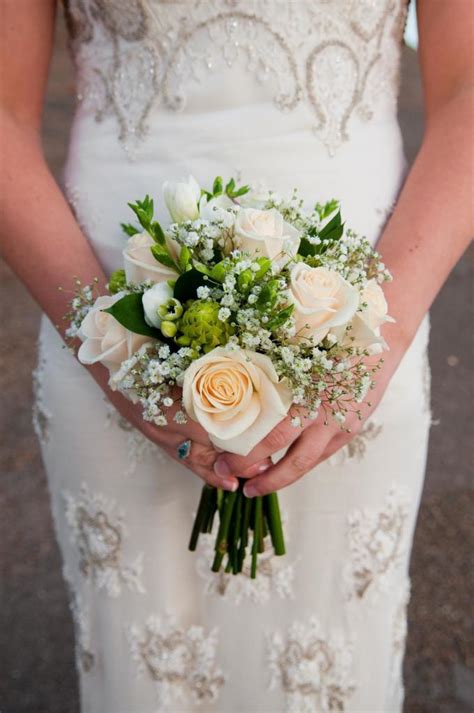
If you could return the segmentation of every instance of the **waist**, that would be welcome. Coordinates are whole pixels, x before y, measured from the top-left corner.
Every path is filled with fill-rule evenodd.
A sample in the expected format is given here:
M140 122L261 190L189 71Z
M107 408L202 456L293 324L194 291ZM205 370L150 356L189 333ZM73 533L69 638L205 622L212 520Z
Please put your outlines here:
M65 174L66 191L82 226L107 270L115 269L119 264L123 240L119 226L120 222L129 222L131 216L126 202L149 194L155 198L158 220L168 221L161 198L161 184L192 173L203 187L209 187L216 175L239 178L244 182L263 181L272 189L286 196L297 186L301 196L309 205L333 198L341 199L343 215L350 227L367 236L374 244L398 193L405 169L401 135L395 116L375 117L367 123L355 118L350 125L350 139L341 143L336 153L331 156L302 114L281 114L269 103L209 113L179 114L157 110L149 117L149 134L136 144L132 155L126 153L117 138L115 120L109 117L98 123L91 114L79 112L74 122Z

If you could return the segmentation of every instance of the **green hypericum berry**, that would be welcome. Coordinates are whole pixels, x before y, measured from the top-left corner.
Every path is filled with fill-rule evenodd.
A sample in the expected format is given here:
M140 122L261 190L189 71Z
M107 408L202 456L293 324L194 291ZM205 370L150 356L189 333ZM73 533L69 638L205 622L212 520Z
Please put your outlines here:
M177 331L177 326L175 322L165 320L161 322L160 327L161 332L165 337L172 338L176 335Z
M113 272L110 277L108 285L109 292L112 294L116 294L125 288L126 284L126 279L125 272L122 268Z
M221 306L217 303L209 300L195 300L184 313L179 323L179 328L180 336L176 339L177 343L183 346L190 346L195 349L200 350L207 353L218 346L225 345L234 331L233 327L227 322L219 321L218 314Z

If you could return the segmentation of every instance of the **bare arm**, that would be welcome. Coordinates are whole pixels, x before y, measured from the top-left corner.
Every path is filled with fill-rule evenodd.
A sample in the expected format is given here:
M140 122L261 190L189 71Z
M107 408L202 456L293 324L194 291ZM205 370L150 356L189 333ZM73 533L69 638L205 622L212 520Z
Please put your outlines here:
M0 145L2 157L0 203L0 244L4 257L54 324L64 329L62 317L68 310L66 294L57 291L60 285L67 287L76 275L85 285L97 277L101 288L105 287L106 277L46 164L41 146L40 131L42 107L53 41L55 13L55 0L0 0L0 65L2 69L0 92ZM204 431L194 423L162 429L143 422L138 407L133 406L120 395L107 388L108 373L104 367L97 365L89 370L119 411L150 439L166 448L172 457L176 456L176 446L187 437L193 439L191 458L185 463L209 482L222 485L211 470L216 455Z
M474 72L472 47L474 22L474 6L470 0L418 0L420 39L420 55L426 116L426 128L422 147L402 191L396 208L377 247L395 278L385 289L391 313L396 319L396 324L388 326L385 335L390 347L383 369L378 373L376 390L371 393L372 411L380 400L390 379L413 338L422 319L453 267L468 245L473 233L474 99ZM302 435L285 420L245 459L228 454L218 457L216 468L221 474L240 472L293 442L286 457L264 474L253 478L246 488L247 495L263 494L282 488L296 480L351 440L362 425L354 418L345 423L352 431L348 435L336 426L323 426L319 421L307 428Z

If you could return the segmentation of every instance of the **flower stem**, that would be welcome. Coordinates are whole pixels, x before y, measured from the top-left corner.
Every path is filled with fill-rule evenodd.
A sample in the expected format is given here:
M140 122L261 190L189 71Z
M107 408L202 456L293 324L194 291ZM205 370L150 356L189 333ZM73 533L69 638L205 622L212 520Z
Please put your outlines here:
M285 545L278 497L277 493L272 493L264 496L264 501L265 513L275 554L280 556L285 554Z
M189 550L194 551L196 548L200 532L202 532L203 527L208 521L209 512L212 506L212 500L214 487L206 484L202 487L201 496L196 515L189 543Z
M254 509L254 533L252 549L251 578L255 580L257 573L257 558L260 546L260 541L262 538L262 510L263 500L262 496L257 496L254 500L255 504Z
M220 569L223 558L228 548L228 538L230 525L235 502L237 496L237 492L225 492L223 496L223 500L220 523L215 546L216 552L211 570L217 573Z

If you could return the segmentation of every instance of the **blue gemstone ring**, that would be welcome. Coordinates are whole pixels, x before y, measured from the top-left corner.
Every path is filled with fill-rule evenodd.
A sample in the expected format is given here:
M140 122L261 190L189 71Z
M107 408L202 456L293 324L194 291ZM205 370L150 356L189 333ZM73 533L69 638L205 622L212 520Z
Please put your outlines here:
M192 441L188 439L180 444L177 448L177 453L178 457L180 460L184 460L189 457L191 450L192 445Z

